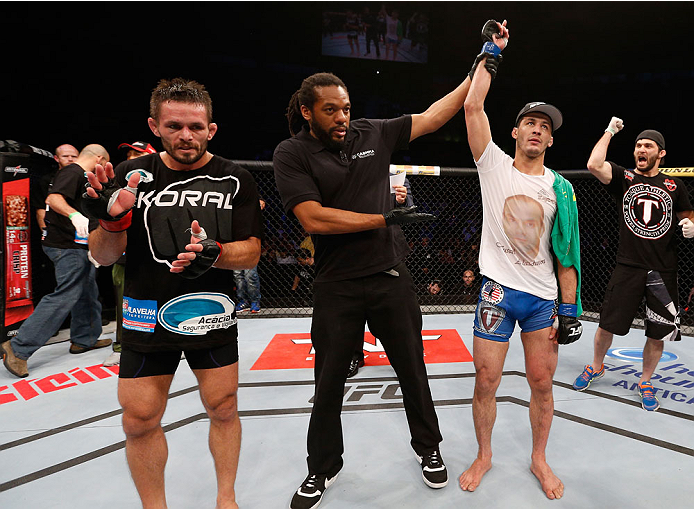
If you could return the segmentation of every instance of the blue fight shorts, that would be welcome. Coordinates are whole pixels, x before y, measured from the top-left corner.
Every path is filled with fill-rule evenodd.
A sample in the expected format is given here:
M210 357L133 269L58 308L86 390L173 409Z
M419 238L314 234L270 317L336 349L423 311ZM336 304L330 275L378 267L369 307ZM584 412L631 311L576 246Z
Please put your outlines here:
M522 332L531 332L552 326L557 309L555 300L546 300L528 293L516 290L504 286L484 276L478 300L473 327L473 335L486 339L507 343L514 330L516 321L518 321Z

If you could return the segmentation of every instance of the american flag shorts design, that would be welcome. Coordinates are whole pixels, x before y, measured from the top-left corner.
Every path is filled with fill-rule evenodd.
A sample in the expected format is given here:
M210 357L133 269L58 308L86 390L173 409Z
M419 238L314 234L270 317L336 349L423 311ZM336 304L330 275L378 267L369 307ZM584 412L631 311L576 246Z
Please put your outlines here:
M504 296L504 291L502 286L497 283L493 281L487 281L483 286L481 290L481 299L492 304L498 304L503 300Z

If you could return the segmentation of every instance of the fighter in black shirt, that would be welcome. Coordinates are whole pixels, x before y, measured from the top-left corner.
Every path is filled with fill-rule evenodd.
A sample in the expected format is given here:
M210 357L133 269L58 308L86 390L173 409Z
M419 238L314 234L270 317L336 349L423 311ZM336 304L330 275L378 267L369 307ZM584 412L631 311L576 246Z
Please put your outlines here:
M654 411L660 407L650 380L663 351L663 341L680 341L677 281L676 220L682 225L685 236L694 236L694 226L691 222L692 210L687 192L681 179L660 173L659 166L666 153L664 136L656 130L646 130L637 135L634 153L635 167L632 171L606 160L606 153L612 137L624 127L621 119L613 117L602 137L594 147L587 166L616 200L620 221L619 245L616 266L606 290L599 327L595 334L593 363L586 366L574 383L574 389L584 391L592 382L605 374L603 361L614 335L626 335L645 295L646 305L646 342L643 352L643 367L638 389L644 410Z
M84 200L84 210L100 219L100 226L88 238L94 258L105 266L116 262L125 249L127 257L125 275L123 339L118 392L123 411L123 425L126 436L126 454L133 478L144 507L165 507L164 471L167 455L166 441L161 425L168 393L182 350L199 383L201 399L211 421L209 442L218 480L217 507L236 507L234 486L240 447L240 423L237 411L238 357L235 304L232 299L233 277L230 269L251 269L259 261L261 228L259 200L254 180L247 171L207 151L207 146L218 128L212 121L212 101L202 84L180 79L162 80L151 95L149 126L161 140L165 151L122 163L117 169L97 167L97 177L90 176L88 194L94 200Z

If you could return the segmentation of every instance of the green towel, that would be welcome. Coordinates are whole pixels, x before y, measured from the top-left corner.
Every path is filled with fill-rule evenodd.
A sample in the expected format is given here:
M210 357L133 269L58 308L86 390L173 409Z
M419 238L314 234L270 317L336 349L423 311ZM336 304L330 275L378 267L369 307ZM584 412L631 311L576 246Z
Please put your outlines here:
M564 267L575 267L577 272L577 290L576 294L577 316L581 315L583 311L580 296L581 281L580 260L580 239L579 234L578 211L574 190L570 182L553 170L549 170L555 175L553 187L557 200L557 210L551 236L553 249L556 257Z

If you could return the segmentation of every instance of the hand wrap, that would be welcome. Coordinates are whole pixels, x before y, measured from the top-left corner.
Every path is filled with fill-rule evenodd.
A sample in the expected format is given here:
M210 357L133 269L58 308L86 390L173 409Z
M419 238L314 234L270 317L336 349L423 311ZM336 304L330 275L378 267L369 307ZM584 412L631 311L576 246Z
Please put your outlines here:
M83 194L82 207L83 212L89 217L97 218L102 228L111 232L120 232L125 230L130 226L132 214L130 209L121 213L116 216L111 216L110 211L117 200L120 192L125 191L130 192L136 196L138 189L129 187L122 188L117 185L113 179L109 179L106 183L101 183L103 189L99 190L93 189L98 194L97 198L93 198L86 192Z
M435 220L437 217L431 214L416 212L418 206L414 206L410 207L402 207L393 209L388 212L383 214L386 222L386 226L396 225L426 221Z
M609 133L613 136L623 129L624 125L622 119L616 117L612 117L608 126L604 131Z
M573 304L560 304L558 308L558 313L555 319L553 326L557 331L557 340L558 344L564 345L572 343L576 341L581 337L583 329L582 325L577 318L577 305Z
M690 238L694 237L694 223L688 218L683 218L679 223L680 226L682 226L682 233L685 238Z

